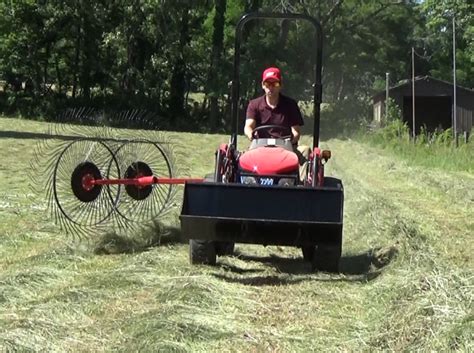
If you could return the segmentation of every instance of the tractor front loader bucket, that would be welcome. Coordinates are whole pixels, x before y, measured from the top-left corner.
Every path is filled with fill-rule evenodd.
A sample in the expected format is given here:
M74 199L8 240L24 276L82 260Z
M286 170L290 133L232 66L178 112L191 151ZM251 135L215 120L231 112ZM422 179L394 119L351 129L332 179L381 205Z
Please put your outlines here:
M238 184L206 183L186 183L184 193L184 200L180 217L183 236L189 239L197 239L273 245L306 246L318 244L341 244L342 238L343 216L343 187L324 187L316 188L294 187L267 187Z

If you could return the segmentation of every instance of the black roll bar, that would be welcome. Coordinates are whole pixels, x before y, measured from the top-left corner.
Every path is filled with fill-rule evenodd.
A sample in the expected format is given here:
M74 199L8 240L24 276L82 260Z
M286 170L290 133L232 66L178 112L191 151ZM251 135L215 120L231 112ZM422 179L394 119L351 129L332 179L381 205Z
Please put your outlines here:
M240 51L243 28L246 23L252 20L259 19L276 19L305 20L312 23L316 30L315 40L316 50L315 60L314 97L314 103L313 114L314 120L313 143L313 149L319 145L320 121L320 106L322 99L322 51L323 39L322 28L319 22L314 18L310 16L302 14L266 13L261 13L256 12L243 15L237 24L235 38L234 68L232 84L231 117L232 134L230 143L237 149L238 120L240 93Z

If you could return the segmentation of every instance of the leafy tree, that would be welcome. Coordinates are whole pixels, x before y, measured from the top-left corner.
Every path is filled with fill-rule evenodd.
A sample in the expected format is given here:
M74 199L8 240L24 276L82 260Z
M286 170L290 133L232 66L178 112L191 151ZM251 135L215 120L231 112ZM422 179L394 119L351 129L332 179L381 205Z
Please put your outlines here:
M452 19L455 18L456 38L456 52L457 70L456 72L458 84L470 87L474 87L474 3L469 0L425 0L420 6L421 16L424 22L424 26L418 29L418 41L424 48L425 52L429 58L429 67L432 75L441 79L452 81L453 57L452 52L453 44Z
M215 12L213 22L213 30L209 74L208 78L209 82L208 94L210 95L210 126L211 130L215 130L216 128L218 113L218 108L219 82L222 78L220 67L221 67L224 38L225 12L226 12L227 0L215 0Z
M168 119L167 126L190 129L197 124L207 124L210 130L216 130L226 114L230 91L227 83L231 80L234 50L235 27L242 14L249 11L304 13L319 18L324 30L323 73L324 101L330 105L333 123L339 119L340 125L353 125L370 105L368 101L373 91L385 78L385 72L390 72L393 81L408 77L410 72L410 50L413 45L426 58L416 61L417 73L428 73L450 81L452 64L452 50L451 15L456 13L458 81L471 88L474 84L473 6L471 0L411 1L364 0L135 0L126 2L99 0L43 1L19 0L0 3L0 79L6 82L6 92L0 94L0 101L3 112L26 111L32 115L51 113L67 105L103 105L117 108L138 107L156 111ZM300 100L311 101L312 65L314 51L312 26L292 21L257 21L247 23L242 38L240 78L241 82L241 110L245 110L246 101L261 93L260 75L265 66L278 65L283 69L285 91ZM197 116L189 106L190 93L203 93L206 99L197 103L200 109Z

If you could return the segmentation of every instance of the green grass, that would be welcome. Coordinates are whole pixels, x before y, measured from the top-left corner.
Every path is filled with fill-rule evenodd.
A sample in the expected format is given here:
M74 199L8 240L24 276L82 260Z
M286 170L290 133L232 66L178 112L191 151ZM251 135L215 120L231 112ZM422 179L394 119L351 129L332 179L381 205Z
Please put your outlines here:
M342 178L345 190L344 242L341 274L312 273L296 248L237 244L238 256L219 258L217 267L191 266L188 261L188 246L182 241L176 212L163 220L167 226L151 226L139 236L118 238L111 235L97 234L89 241L71 240L49 220L44 195L30 192L26 174L33 150L42 135L25 135L20 132L44 133L48 124L24 120L0 118L0 147L2 151L0 198L0 350L13 351L175 351L179 352L266 351L470 351L474 350L473 293L474 176L472 172L427 166L394 156L392 151L351 140L327 140L322 145L332 150L333 156L327 166L327 173ZM176 143L178 163L193 176L201 176L213 170L213 152L217 145L228 140L228 136L167 133Z

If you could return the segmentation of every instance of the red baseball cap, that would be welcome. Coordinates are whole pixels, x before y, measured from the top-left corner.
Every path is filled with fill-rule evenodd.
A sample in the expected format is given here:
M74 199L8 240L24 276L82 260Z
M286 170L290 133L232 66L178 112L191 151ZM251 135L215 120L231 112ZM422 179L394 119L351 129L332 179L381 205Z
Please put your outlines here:
M262 82L264 82L268 80L279 81L281 81L281 73L279 69L275 67L270 67L265 70L262 75Z

